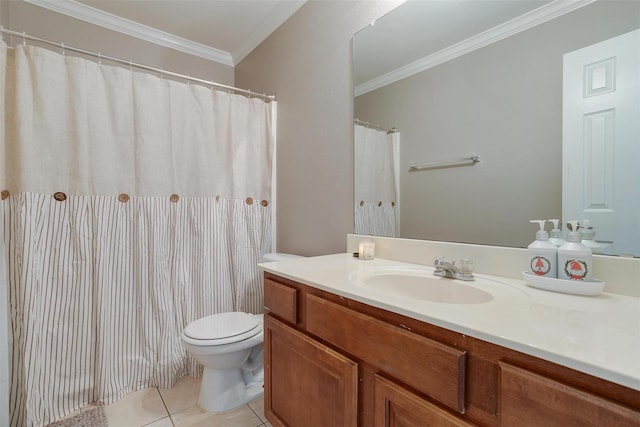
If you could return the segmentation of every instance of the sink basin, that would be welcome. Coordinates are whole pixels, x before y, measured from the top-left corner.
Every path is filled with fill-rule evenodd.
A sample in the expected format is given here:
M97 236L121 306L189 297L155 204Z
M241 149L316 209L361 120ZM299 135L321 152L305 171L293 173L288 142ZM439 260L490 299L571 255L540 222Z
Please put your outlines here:
M384 293L388 293L414 299L425 300L434 302L456 304L479 304L488 302L493 300L493 296L489 293L483 290L475 288L471 285L464 284L454 280L435 277L426 277L396 274L385 274L371 277L364 280L364 284L371 288Z
M492 281L479 278L472 282L465 282L460 280L437 277L433 275L433 269L409 268L400 268L390 267L355 271L349 279L358 286L365 287L386 295L433 302L451 304L480 304L487 303L493 300L494 296L486 290L482 289L483 285Z

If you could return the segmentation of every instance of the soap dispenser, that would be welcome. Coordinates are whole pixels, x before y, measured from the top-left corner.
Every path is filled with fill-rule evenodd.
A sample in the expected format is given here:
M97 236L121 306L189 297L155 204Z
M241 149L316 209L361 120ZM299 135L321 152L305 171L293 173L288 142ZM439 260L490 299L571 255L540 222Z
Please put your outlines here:
M558 249L558 278L568 280L589 281L592 277L592 251L581 242L582 238L578 228L578 221L570 221L566 224L569 231L567 238L567 242Z
M562 231L558 227L560 220L558 219L550 219L547 220L553 224L553 228L550 233L549 242L553 244L558 247L562 246L567 241L563 238Z
M605 245L601 244L594 240L595 234L595 230L590 224L589 220L585 219L580 225L579 230L583 244L591 249L592 253L597 254L601 253Z
M557 278L557 247L548 241L549 236L544 227L546 220L531 220L530 223L538 223L540 228L536 235L536 240L528 246L529 270L532 274L553 278Z

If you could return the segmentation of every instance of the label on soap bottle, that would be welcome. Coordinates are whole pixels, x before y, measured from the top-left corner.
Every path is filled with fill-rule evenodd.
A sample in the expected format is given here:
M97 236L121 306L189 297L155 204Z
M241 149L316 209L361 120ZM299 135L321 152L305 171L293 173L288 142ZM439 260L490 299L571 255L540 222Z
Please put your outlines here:
M562 271L565 275L561 278L572 280L583 280L587 279L589 271L587 261L580 259L571 259L571 258L564 261L561 265Z
M531 258L530 265L530 271L539 276L547 276L551 272L551 268L552 264L551 264L550 260L543 256L535 256Z

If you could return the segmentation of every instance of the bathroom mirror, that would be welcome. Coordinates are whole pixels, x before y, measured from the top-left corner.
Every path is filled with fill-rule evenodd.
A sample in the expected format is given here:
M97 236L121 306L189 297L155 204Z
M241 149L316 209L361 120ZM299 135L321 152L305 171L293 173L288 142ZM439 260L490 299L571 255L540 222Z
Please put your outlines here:
M458 0L439 1L409 0L354 36L354 119L389 128L396 128L399 135L396 212L399 224L399 237L525 248L534 238L536 229L529 219L590 219L604 254L640 256L640 144L638 120L627 129L612 131L606 117L589 129L567 116L567 89L562 80L579 81L587 75L563 78L565 61L584 49L602 44L626 34L638 43L640 23L640 2L609 0L560 1L524 0L519 2ZM613 59L616 54L599 53L611 63L591 68L590 83L598 90L601 78L608 83L614 69L627 62ZM441 167L409 172L411 165L476 157L481 161L467 166ZM602 136L581 135L588 149L563 148L563 142L576 127ZM631 97L637 115L639 86L637 69L624 97ZM608 218L606 214L619 208L622 189L627 210L622 217ZM576 196L574 187L563 192L564 187L577 180L583 187ZM578 210L566 211L572 199L578 198ZM586 179L588 172L600 174L601 180ZM623 229L612 236L609 228L621 224ZM627 140L627 151L621 152L620 136ZM612 158L613 150L622 155L616 160ZM355 199L355 209L364 202ZM599 111L613 111L608 105ZM617 90L624 87L620 79Z

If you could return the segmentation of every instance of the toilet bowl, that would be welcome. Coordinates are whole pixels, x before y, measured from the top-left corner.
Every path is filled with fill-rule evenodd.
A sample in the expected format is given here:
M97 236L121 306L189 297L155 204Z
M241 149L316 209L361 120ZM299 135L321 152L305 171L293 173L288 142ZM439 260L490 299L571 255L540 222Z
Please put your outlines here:
M182 333L182 340L185 348L204 367L204 371L198 401L200 407L209 412L224 412L240 406L263 395L263 316L259 314L250 314L242 312L227 312L208 316L189 323ZM295 255L273 253L263 255L263 261L279 261L296 257Z
M254 315L238 312L216 314L199 319L189 324L183 331L182 338L185 349L190 353L204 366L204 370L198 402L201 407L209 412L222 412L233 409L263 395L263 361L262 352L263 334L262 315Z

